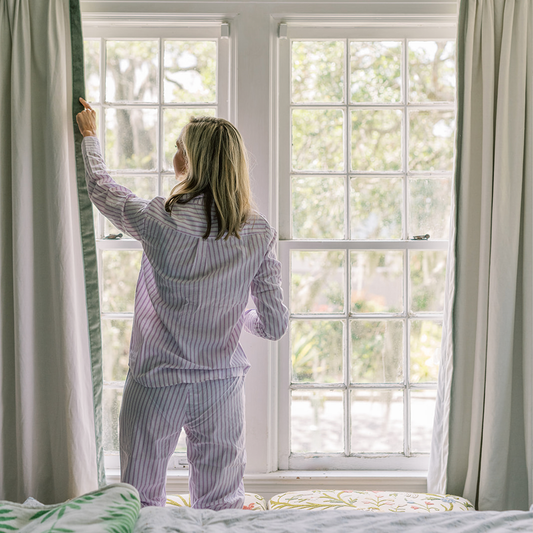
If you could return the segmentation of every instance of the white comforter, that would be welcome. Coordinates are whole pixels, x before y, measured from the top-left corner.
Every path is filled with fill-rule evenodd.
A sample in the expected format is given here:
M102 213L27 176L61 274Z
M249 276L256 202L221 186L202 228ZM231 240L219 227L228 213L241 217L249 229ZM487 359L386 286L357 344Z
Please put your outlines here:
M288 510L257 512L230 510L216 512L207 510L196 510L185 507L179 508L162 508L148 507L141 510L133 533L213 533L218 532L247 533L259 531L273 533L343 533L358 532L387 533L399 531L419 533L450 533L476 533L485 531L498 532L533 532L533 512L518 511L496 512L443 512L423 514L413 513L378 513L347 510L329 511L302 511Z

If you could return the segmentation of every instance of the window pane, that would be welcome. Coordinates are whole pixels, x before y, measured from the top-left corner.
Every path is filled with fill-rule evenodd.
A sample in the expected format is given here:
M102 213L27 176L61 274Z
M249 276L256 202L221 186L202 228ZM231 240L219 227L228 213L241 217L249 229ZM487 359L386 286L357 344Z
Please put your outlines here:
M402 170L402 155L401 151L402 139L402 111L395 109L390 110L359 109L351 111L351 169L355 171L387 171Z
M151 41L106 41L106 102L158 102L158 52L159 46L157 40Z
M403 311L403 251L350 251L351 271L351 311L357 313L397 313Z
M443 311L447 251L410 251L410 258L411 303L411 312L439 312Z
M291 194L292 204L292 222L293 238L314 239L344 239L344 177L326 177L304 176L292 178Z
M344 85L345 45L344 41L293 41L292 46L292 102L343 102Z
M114 251L106 250L102 252L103 272L103 285L102 308L102 312L133 312L134 297L136 284L139 273L142 251Z
M350 42L350 61L351 75L350 79L351 89L351 102L401 102L401 69L402 43L394 41L371 41L369 42Z
M403 178L370 178L358 177L351 179L350 201L351 205L351 239L400 239L402 235L402 216Z
M102 326L103 354L103 372L105 381L125 381L128 370L129 350L132 326L132 320L110 320L102 319Z
M135 194L141 198L147 199L151 199L157 196L157 176L117 175L113 175L113 179L117 182L131 190ZM117 228L107 219L105 219L105 225L104 229L105 235L119 233L122 231Z
M344 306L345 255L343 251L291 251L291 313L323 313L344 312Z
M86 40L84 43L85 82L86 94L86 100L89 102L100 102L100 40Z
M182 453L186 452L187 448L186 447L186 434L184 430L182 429L175 451L175 453Z
M441 321L427 321L413 320L410 324L410 382L436 382L438 377L438 371L441 353L442 325Z
M342 171L344 167L343 122L343 111L334 109L294 109L292 113L292 166L294 170L337 171Z
M351 416L352 422L351 449L352 453L373 452L403 452L403 393L399 390L373 390L359 389L351 391Z
M343 383L343 322L339 320L330 321L322 320L293 320L291 324L291 347L292 369L292 382Z
M102 405L103 417L103 447L105 451L119 451L119 442L118 429L119 417L123 393L123 389L112 389L104 388L103 391Z
M175 175L166 174L162 176L162 187L160 195L166 197L168 197L172 189L177 183L177 181Z
M411 404L411 452L430 452L431 446L431 441L437 390L410 390Z
M451 205L451 179L432 178L426 179L415 178L409 180L409 236L429 234L432 239L447 239L449 231L449 221Z
M454 101L456 80L455 71L455 41L410 41L408 45L409 63L409 98L411 102L446 101Z
M294 390L291 396L291 452L295 453L310 452L342 452L344 448L343 441L344 437L343 428L343 391L326 391Z
M409 114L409 166L410 170L438 171L453 170L454 135L455 127L454 111L427 110L417 111L412 110Z
M182 129L189 121L191 116L215 116L217 111L213 108L197 108L193 109L189 108L167 108L163 110L163 125L164 161L163 166L164 170L173 170L173 165L172 161L176 150L176 141Z
M216 93L217 51L217 45L215 41L176 41L166 40L164 44L164 102L216 102L217 97Z
M351 359L351 383L397 383L403 381L403 359L404 349L403 336L404 322L400 320L386 320L376 321L359 320L351 322L351 344L352 348Z
M106 130L105 151L106 163L110 169L130 169L157 170L157 129L158 113L157 109L147 109L131 108L129 109L107 109L105 113L106 121Z

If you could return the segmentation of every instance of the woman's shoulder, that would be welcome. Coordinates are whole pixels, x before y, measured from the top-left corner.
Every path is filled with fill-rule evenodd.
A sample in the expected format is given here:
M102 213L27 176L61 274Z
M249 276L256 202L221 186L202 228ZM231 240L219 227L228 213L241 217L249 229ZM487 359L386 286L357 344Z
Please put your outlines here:
M242 227L241 234L242 236L251 235L255 235L259 234L269 236L275 235L275 230L270 224L267 219L264 215L257 211L252 211L248 217L246 224Z

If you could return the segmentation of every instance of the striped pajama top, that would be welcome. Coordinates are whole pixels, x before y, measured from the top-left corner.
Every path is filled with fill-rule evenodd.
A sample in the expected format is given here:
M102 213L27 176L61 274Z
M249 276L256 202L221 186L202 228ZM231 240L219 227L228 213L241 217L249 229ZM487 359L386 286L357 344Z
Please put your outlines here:
M144 386L157 387L233 377L244 375L250 366L239 340L242 329L265 339L278 340L288 327L288 311L284 304L281 286L281 266L275 255L276 232L262 215L255 214L241 231L241 238L215 239L217 224L213 208L212 234L205 241L202 236L207 228L202 194L184 204L175 204L171 214L165 211L165 198L159 196L149 200L138 198L127 188L116 183L107 172L97 137L83 138L82 147L89 197L96 207L121 230L141 242L143 251L140 271L136 289L129 361L131 377ZM250 292L256 308L245 310Z

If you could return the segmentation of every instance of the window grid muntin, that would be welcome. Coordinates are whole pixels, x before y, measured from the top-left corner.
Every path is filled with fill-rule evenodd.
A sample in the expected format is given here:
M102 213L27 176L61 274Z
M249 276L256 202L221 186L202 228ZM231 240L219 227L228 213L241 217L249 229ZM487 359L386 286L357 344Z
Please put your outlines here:
M107 109L130 109L134 108L149 109L157 109L156 146L156 170L128 169L108 169L109 175L137 175L151 177L157 180L157 194L162 195L163 180L165 176L174 176L174 172L164 170L164 163L163 111L167 108L185 109L190 108L200 109L202 108L215 109L215 116L219 116L220 106L219 74L220 52L219 39L211 37L200 38L149 37L88 37L83 41L99 41L100 45L99 70L99 77L100 89L98 102L90 102L92 107L97 111L99 119L97 135L101 142L102 149L105 155L106 131L106 120L105 113ZM111 103L106 101L106 76L107 72L106 63L107 42L116 40L125 41L136 41L157 40L159 44L158 92L159 102L155 103L133 102L127 102ZM164 71L164 44L166 40L177 41L214 41L216 45L216 69L215 73L216 93L216 102L205 102L187 103L163 102L164 85L163 81ZM104 284L103 275L103 252L107 250L120 251L142 251L142 245L136 240L126 237L118 241L104 240L105 222L105 217L98 212L95 230L100 301L102 301ZM104 321L117 320L133 320L133 312L100 312L101 325ZM103 380L103 390L123 390L125 382ZM113 455L115 451L105 451ZM180 458L179 465L183 464Z
M410 103L409 98L408 41L448 41L452 39L412 38L407 37L394 39L370 38L363 39L341 38L299 38L289 39L289 78L290 138L292 147L292 111L299 108L332 109L342 109L344 113L343 131L344 171L308 171L294 170L292 166L292 148L289 152L289 192L289 241L280 241L281 248L287 246L289 283L292 275L290 260L292 250L305 248L292 246L299 241L304 245L314 243L313 249L326 251L341 248L343 241L333 240L300 239L296 241L293 237L292 194L293 177L302 175L317 176L341 176L345 179L344 218L344 232L346 240L351 241L351 215L350 188L351 178L359 176L401 177L403 182L402 209L402 238L394 241L381 240L379 250L403 249L403 283L404 305L402 314L363 314L351 313L351 278L350 249L372 250L375 241L356 241L367 245L356 248L352 246L345 247L345 314L342 318L345 332L343 361L345 365L343 384L292 383L292 377L289 381L289 393L292 398L292 391L301 389L314 390L326 389L343 391L344 417L345 423L344 432L345 454L313 453L313 455L373 456L373 453L351 454L351 390L370 389L403 390L403 454L386 453L385 455L402 455L411 458L411 418L410 391L436 389L436 382L410 383L410 339L411 321L415 319L433 319L442 320L443 313L413 313L409 311L411 294L410 250L447 250L447 240L435 240L430 243L422 242L420 247L409 246L408 234L409 214L409 178L414 177L451 177L453 171L410 171L409 166L409 128L410 110L438 109L455 111L455 104L446 102ZM350 384L351 320L388 320L402 318L404 351L403 360L403 384ZM345 43L344 101L332 103L296 103L292 101L293 41L341 41ZM351 110L355 108L402 108L401 171L351 171ZM402 41L401 70L401 101L390 103L354 103L350 101L351 74L350 63L350 42L379 41ZM290 321L301 319L340 319L340 314L290 314ZM290 457L310 455L291 452L291 428L289 427L289 453ZM291 347L289 340L289 375L292 376ZM389 247L393 243L402 243L399 247ZM414 455L425 455L420 452Z

